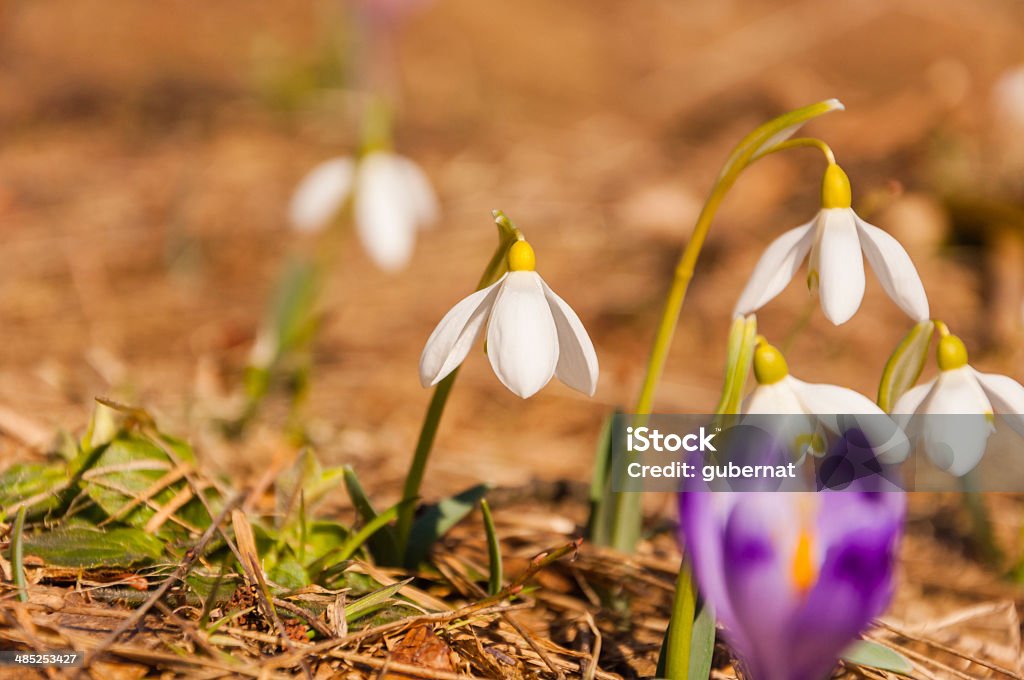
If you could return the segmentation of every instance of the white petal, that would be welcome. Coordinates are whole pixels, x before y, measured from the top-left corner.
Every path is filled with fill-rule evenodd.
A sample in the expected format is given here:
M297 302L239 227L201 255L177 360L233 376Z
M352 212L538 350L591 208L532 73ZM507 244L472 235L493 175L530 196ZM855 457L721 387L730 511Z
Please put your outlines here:
M917 412L922 403L926 400L931 391L935 385L936 381L934 379L925 384L914 387L903 394L896 402L892 409L892 414L905 415L911 415Z
M400 158L401 163L405 177L405 190L408 194L410 205L415 217L417 227L422 228L431 226L438 220L440 211L439 203L433 188L428 178L419 166L408 158Z
M901 428L872 401L856 391L843 387L825 384L810 384L791 377L793 388L806 410L817 415L824 426L838 435L857 427L863 433L878 459L885 463L899 463L906 459L910 452L909 442Z
M523 398L531 396L544 387L554 374L559 354L557 331L551 310L545 297L540 277L533 271L519 271L509 273L500 287L493 308L487 331L487 351L492 367L500 381L514 393Z
M577 315L565 301L552 291L541 277L541 283L555 323L558 338L559 352L556 374L561 381L570 387L590 396L595 393L599 372L598 361L591 339Z
M780 293L792 279L810 249L814 239L815 220L786 232L772 242L761 256L733 311L733 316L747 315L757 310Z
M1015 431L1024 436L1024 387L1018 382L1007 376L995 374L987 374L971 369L996 412L1000 414Z
M484 289L477 291L460 301L444 316L427 341L421 356L419 366L421 384L425 387L434 385L451 373L465 358L481 331L495 300L502 277L499 281Z
M817 244L818 252L816 258L818 265L819 294L824 315L837 326L850 319L860 306L864 294L865 282L862 255L853 211L849 209L826 209L821 211L820 236Z
M356 181L355 196L355 221L358 235L366 251L378 266L387 271L395 271L405 266L411 256L415 239L416 225L413 198L406 189L406 169L402 158L387 152L374 152L363 158L359 165Z
M922 321L929 318L929 305L925 291L917 271L909 255L899 242L891 235L855 216L861 246L869 264L876 274L883 288L896 304L915 321Z
M338 212L351 190L354 172L354 164L351 158L339 157L322 162L311 170L299 183L291 199L288 214L290 222L295 230L311 232L318 231L326 226Z
M771 433L791 450L795 462L802 462L809 443L812 439L816 429L814 421L806 412L793 388L791 376L787 376L778 382L766 385L758 385L745 401L741 409L745 415L742 421L744 425L758 427Z
M790 382L789 376L773 384L758 385L745 400L741 408L742 412L746 414L802 414L806 413Z
M922 427L925 449L932 461L939 467L957 476L962 476L974 468L981 459L993 428L986 414L991 413L991 406L972 369L966 366L941 372L929 397L921 407L926 419ZM947 415L957 415L953 418L940 417Z

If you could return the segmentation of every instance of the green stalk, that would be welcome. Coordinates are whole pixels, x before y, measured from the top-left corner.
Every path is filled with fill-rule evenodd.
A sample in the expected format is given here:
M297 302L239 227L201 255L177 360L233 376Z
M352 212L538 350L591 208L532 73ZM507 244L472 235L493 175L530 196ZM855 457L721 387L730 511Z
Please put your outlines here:
M399 544L404 553L408 547L408 541L415 513L415 501L418 497L428 461L444 409L458 373L457 368L436 385L423 422L412 461L409 468L403 489L402 502L396 527ZM491 259L485 268L475 290L479 291L494 283L501 275L506 265L506 258L508 250L515 241L521 238L522 234L502 212L494 211L495 222L499 230L499 243Z
M685 680L689 674L692 628L692 624L696 611L696 599L689 565L685 561L681 564L677 581L669 626L666 632L665 642L659 662L659 676L672 680Z
M742 172L755 161L777 151L799 147L815 147L821 149L830 161L834 160L830 150L821 140L811 139L786 140L802 125L815 117L844 107L836 100L827 100L782 115L758 127L740 142L729 156L698 217L690 239L682 251L655 336L642 386L633 412L639 416L651 414L656 390L665 366L680 314L701 251L721 203ZM624 552L633 552L640 535L642 517L639 494L619 492L615 496L611 542L613 547Z

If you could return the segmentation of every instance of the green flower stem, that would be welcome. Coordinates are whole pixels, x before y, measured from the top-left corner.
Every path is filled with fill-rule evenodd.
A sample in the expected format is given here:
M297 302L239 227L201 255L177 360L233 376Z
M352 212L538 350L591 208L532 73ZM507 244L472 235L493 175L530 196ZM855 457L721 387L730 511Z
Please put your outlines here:
M822 150L830 161L834 163L834 155L825 143L814 139L785 140L802 125L813 118L843 107L837 100L827 100L782 115L758 127L740 142L729 156L698 217L691 236L680 257L656 334L634 413L643 416L651 413L656 390L666 362L680 314L696 264L712 223L723 200L742 172L754 162L766 155L791 148L812 146ZM639 493L616 493L611 539L612 547L625 552L632 552L640 536L641 514Z
M692 624L696 611L696 595L689 564L685 560L680 568L672 608L670 621L666 636L665 649L662 653L664 657L664 677L670 680L682 680L689 677L692 630Z
M428 461L444 409L458 373L457 368L436 385L423 422L412 461L409 468L403 489L402 503L397 522L397 533L400 547L406 550L415 512L415 499L419 497L420 489ZM505 271L507 251L515 241L522 239L522 233L502 212L494 211L495 222L499 230L499 244L484 270L475 290L479 291L494 283Z

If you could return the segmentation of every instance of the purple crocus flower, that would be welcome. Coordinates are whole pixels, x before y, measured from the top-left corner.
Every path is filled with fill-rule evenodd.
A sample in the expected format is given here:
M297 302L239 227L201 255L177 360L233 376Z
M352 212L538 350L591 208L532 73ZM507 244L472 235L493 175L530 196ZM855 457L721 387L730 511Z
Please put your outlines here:
M694 492L680 494L681 533L701 594L714 611L728 641L751 680L821 680L827 677L844 648L887 607L894 590L894 567L905 509L904 494L847 491L812 493L728 492L724 493Z

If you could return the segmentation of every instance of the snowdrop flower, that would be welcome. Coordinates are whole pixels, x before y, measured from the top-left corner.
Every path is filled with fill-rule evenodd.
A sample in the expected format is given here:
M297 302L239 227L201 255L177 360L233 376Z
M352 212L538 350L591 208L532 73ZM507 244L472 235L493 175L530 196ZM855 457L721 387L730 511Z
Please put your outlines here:
M902 462L909 453L909 442L897 426L873 401L853 390L835 385L806 383L790 375L786 361L778 349L759 338L754 354L754 374L758 385L742 404L742 412L747 416L743 421L767 425L774 428L800 460L809 452L816 456L824 455L823 437L819 435L819 426L833 433L840 434L854 426L860 430L880 461L884 463ZM767 418L750 417L759 415L771 416Z
M814 493L680 493L680 535L702 596L712 606L725 638L751 680L817 680L828 677L840 654L872 620L884 612L894 592L895 565L906 501L903 493L870 493L857 490Z
M936 465L956 476L963 476L975 468L984 453L989 435L994 431L994 412L999 412L1013 429L1024 437L1024 386L1007 376L979 372L968 364L968 355L962 340L937 323L943 335L938 343L937 356L940 373L935 379L906 392L893 407L894 416L905 425L908 435L921 440L925 452Z
M438 217L438 202L429 182L420 168L409 159L388 151L373 151L357 161L346 157L333 158L318 165L301 180L293 195L289 210L289 220L296 231L315 232L324 229L340 211L347 199L352 198L356 230L365 250L381 269L394 272L405 266L411 257L417 230L431 225Z
M826 170L822 186L822 209L811 222L786 232L770 244L758 263L733 312L734 316L745 315L757 310L779 294L793 278L805 258L810 253L808 286L819 295L824 315L837 326L848 321L860 306L865 288L863 256L875 272L886 292L900 308L917 322L929 317L929 306L923 285L909 256L897 240L882 230L862 220L851 208L851 192L849 180L842 168L833 163Z
M595 392L598 375L598 363L592 342L578 317L565 301L553 292L535 270L535 253L528 242L519 239L510 247L507 259L509 271L495 283L472 294L455 305L444 317L428 339L420 360L420 378L424 387L435 385L462 363L474 343L486 328L486 351L495 374L506 387L522 398L528 398L545 386L554 375L570 387L591 396Z

